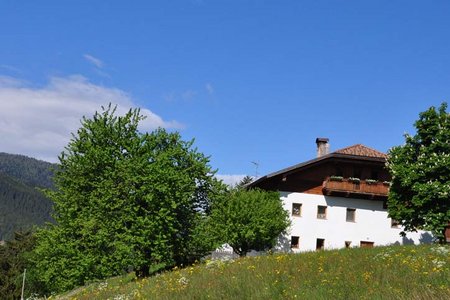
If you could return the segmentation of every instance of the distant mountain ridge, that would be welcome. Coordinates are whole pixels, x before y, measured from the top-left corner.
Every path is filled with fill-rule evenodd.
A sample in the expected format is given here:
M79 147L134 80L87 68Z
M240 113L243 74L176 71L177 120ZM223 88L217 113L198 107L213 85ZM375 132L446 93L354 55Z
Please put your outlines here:
M31 228L34 225L40 225L51 220L52 203L39 189L53 187L52 176L56 165L43 161L21 155L0 153L0 240L5 240L11 238L15 230Z
M0 172L14 178L27 185L34 187L49 188L53 187L52 177L53 173L52 169L56 168L56 164L51 163L33 158L22 155L15 154L11 154L0 152Z

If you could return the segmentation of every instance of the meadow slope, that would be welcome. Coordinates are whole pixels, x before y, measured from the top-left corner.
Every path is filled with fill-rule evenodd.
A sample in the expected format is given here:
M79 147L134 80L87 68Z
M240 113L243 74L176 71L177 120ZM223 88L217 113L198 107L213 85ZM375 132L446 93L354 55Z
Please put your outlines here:
M298 254L276 254L225 261L214 261L206 260L195 265L180 269L176 269L141 280L136 279L132 273L98 282L50 299L112 299L116 300L123 299L450 299L450 246L424 245L422 246L396 246L367 249L360 248L313 252Z

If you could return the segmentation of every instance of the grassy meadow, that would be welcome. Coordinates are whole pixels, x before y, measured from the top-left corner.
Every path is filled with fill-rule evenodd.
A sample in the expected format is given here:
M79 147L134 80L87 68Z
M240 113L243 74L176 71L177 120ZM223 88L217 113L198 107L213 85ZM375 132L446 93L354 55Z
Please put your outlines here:
M359 248L312 252L297 254L276 254L223 261L218 260L212 261L207 260L186 268L176 269L144 279L138 280L131 274L96 282L63 295L50 297L53 299L109 299L113 300L134 299L428 299L450 299L450 246L423 245L421 246L399 246L368 248Z

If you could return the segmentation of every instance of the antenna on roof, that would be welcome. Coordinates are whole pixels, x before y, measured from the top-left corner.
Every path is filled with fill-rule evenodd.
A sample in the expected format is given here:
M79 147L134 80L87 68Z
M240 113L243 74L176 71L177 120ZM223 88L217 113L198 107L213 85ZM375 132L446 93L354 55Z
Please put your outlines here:
M259 162L255 161L250 162L255 165L255 181L258 177L258 172Z

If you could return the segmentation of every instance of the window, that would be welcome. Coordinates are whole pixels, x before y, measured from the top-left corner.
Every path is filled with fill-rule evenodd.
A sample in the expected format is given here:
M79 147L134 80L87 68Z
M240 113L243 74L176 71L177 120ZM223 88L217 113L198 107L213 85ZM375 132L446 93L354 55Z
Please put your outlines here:
M346 221L349 222L355 222L355 215L356 209L352 208L347 208L346 215Z
M316 241L316 250L322 250L324 249L324 245L325 239L318 238Z
M318 206L317 214L317 218L320 219L326 219L326 216L327 206Z
M363 248L373 248L374 244L374 242L365 241L361 241L360 243L360 247Z
M292 206L292 216L301 216L301 210L302 204L298 203L293 203Z
M291 248L299 248L299 236L291 236Z
M400 228L400 222L396 220L392 219L391 220L391 228Z
M345 248L350 248L351 246L351 241L345 241Z

